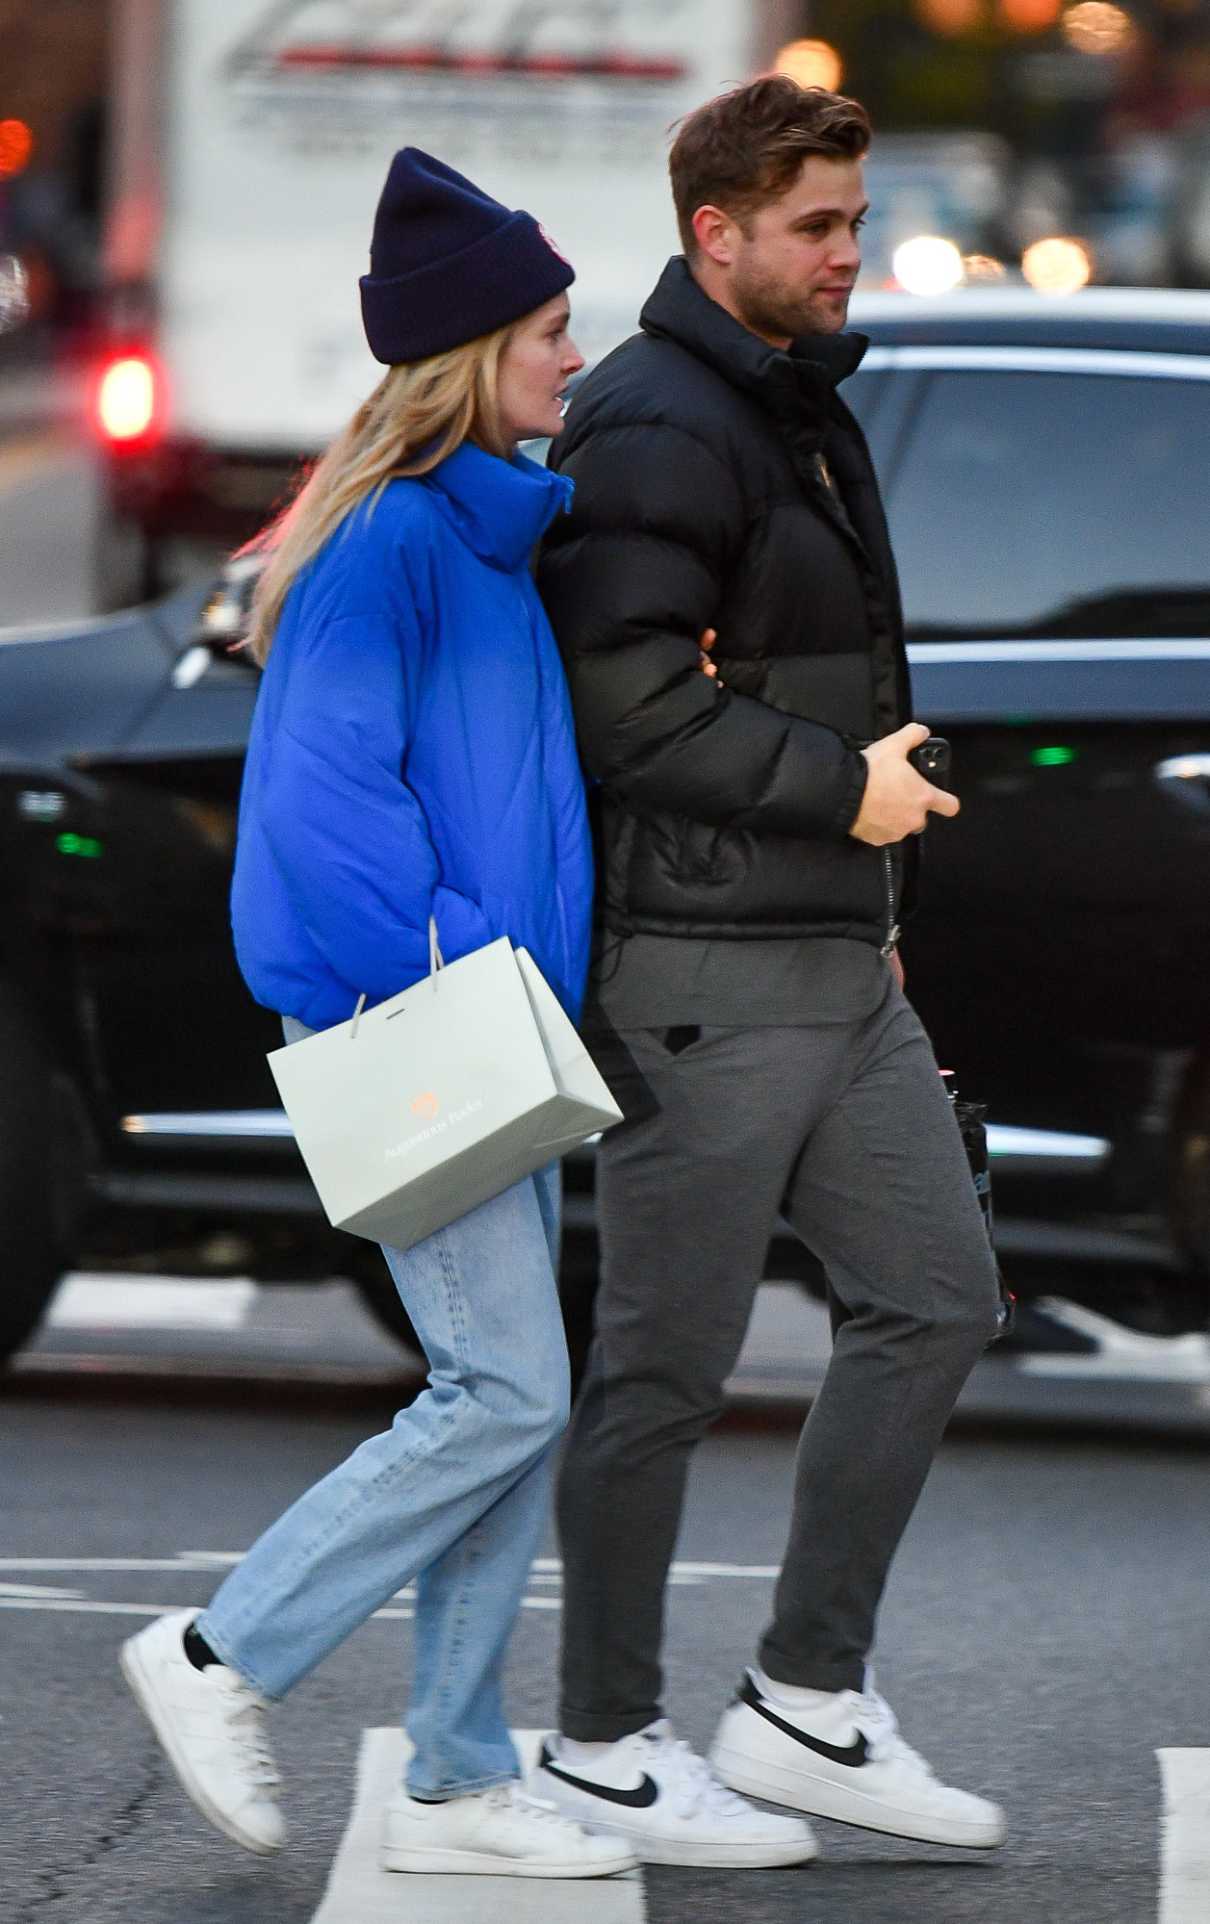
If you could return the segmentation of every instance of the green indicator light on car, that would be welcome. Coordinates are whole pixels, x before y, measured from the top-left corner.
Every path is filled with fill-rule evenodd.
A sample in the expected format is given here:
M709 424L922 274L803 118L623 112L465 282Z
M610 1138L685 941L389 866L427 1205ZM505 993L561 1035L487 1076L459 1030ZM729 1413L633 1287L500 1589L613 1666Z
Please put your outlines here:
M1034 767L1055 767L1068 765L1077 758L1077 751L1074 747L1062 745L1039 746L1031 751L1030 760Z
M56 837L55 845L58 852L65 856L92 859L100 858L103 846L99 840L72 832L65 832Z

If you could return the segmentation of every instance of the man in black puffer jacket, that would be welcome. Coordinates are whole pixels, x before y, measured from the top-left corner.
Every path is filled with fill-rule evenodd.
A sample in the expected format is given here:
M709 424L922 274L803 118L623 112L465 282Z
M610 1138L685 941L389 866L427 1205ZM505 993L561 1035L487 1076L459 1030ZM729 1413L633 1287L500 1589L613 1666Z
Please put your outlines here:
M903 993L896 944L905 839L958 807L907 759L929 731L912 720L894 563L865 439L837 390L862 360L864 339L843 331L858 261L868 120L855 102L770 77L711 102L683 123L670 162L685 257L671 261L630 339L594 371L575 398L557 458L577 494L544 546L539 581L565 657L584 757L602 799L601 948L589 1007L590 1028L621 1044L643 1095L598 1152L602 1268L595 1337L558 1496L565 1580L562 1731L546 1745L535 1781L569 1813L626 1835L649 1861L757 1866L803 1860L816 1848L804 1822L757 1811L723 1785L790 1807L934 1842L992 1847L1005 1833L997 1806L941 1784L902 1740L866 1669L886 1573L961 1385L996 1326L997 1280L961 1143L927 1039ZM659 1704L662 1601L692 1446L721 1407L779 1210L826 1265L836 1334L833 1360L802 1438L790 1535L770 1625L706 1762L673 1741Z

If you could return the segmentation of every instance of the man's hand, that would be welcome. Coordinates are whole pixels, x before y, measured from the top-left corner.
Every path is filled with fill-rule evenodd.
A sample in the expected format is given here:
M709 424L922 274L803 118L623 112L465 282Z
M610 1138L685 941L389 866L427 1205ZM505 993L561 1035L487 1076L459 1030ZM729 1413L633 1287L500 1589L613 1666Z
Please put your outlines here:
M923 831L930 811L951 818L959 813L960 804L955 796L927 782L907 760L907 754L929 738L929 729L921 723L912 723L861 750L870 769L860 810L848 833L857 839L877 847L901 842L907 835Z

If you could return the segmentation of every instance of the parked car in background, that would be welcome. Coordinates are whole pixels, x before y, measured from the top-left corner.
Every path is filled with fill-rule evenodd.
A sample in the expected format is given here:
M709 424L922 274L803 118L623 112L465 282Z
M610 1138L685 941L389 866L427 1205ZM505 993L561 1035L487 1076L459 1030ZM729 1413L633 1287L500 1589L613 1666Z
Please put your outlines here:
M1087 1172L1084 1207L1166 1208L1177 1247L1201 1286L1210 1274L1210 1006L1203 958L1210 925L1210 517L1202 452L1210 426L1210 295L1094 288L1064 301L1007 289L932 302L868 298L853 315L875 343L847 392L868 429L883 483L902 580L917 714L952 741L963 815L927 838L923 910L904 942L911 992L941 1052L1001 1119L1067 1138L1035 1141L1039 1166L1059 1156Z
M1210 568L1203 454L1210 432L1210 295L1093 291L1059 302L1024 292L966 293L942 302L871 295L854 315L875 343L846 390L866 427L885 487L904 588L918 715L951 740L963 814L927 835L923 907L904 940L909 989L964 1093L991 1103L998 1206L1073 1216L1165 1212L1185 1268L1172 1281L1174 1319L1204 1321L1210 1285L1210 680ZM386 1270L369 1244L326 1230L263 1061L280 1037L273 1015L253 1005L234 967L226 912L239 780L258 674L229 644L240 631L249 564L233 563L216 589L187 590L151 607L50 630L0 633L0 1248L0 1353L18 1347L79 1251L190 1250L201 1267L262 1278L350 1275L382 1318L407 1335ZM590 1156L570 1163L566 1264L573 1291L591 1277L595 1255ZM804 1274L803 1258L787 1238L771 1254L771 1274Z

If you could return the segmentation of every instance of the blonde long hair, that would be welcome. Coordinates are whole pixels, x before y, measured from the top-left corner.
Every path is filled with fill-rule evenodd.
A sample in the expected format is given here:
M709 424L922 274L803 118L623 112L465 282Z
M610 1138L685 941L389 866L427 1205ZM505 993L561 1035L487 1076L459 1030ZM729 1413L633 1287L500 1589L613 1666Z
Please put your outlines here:
M431 358L393 366L312 468L290 505L249 547L270 555L253 594L247 647L261 667L265 664L286 596L297 575L356 506L368 497L376 497L393 477L427 474L469 438L492 454L507 455L509 447L499 405L499 370L502 353L514 328L510 325Z

